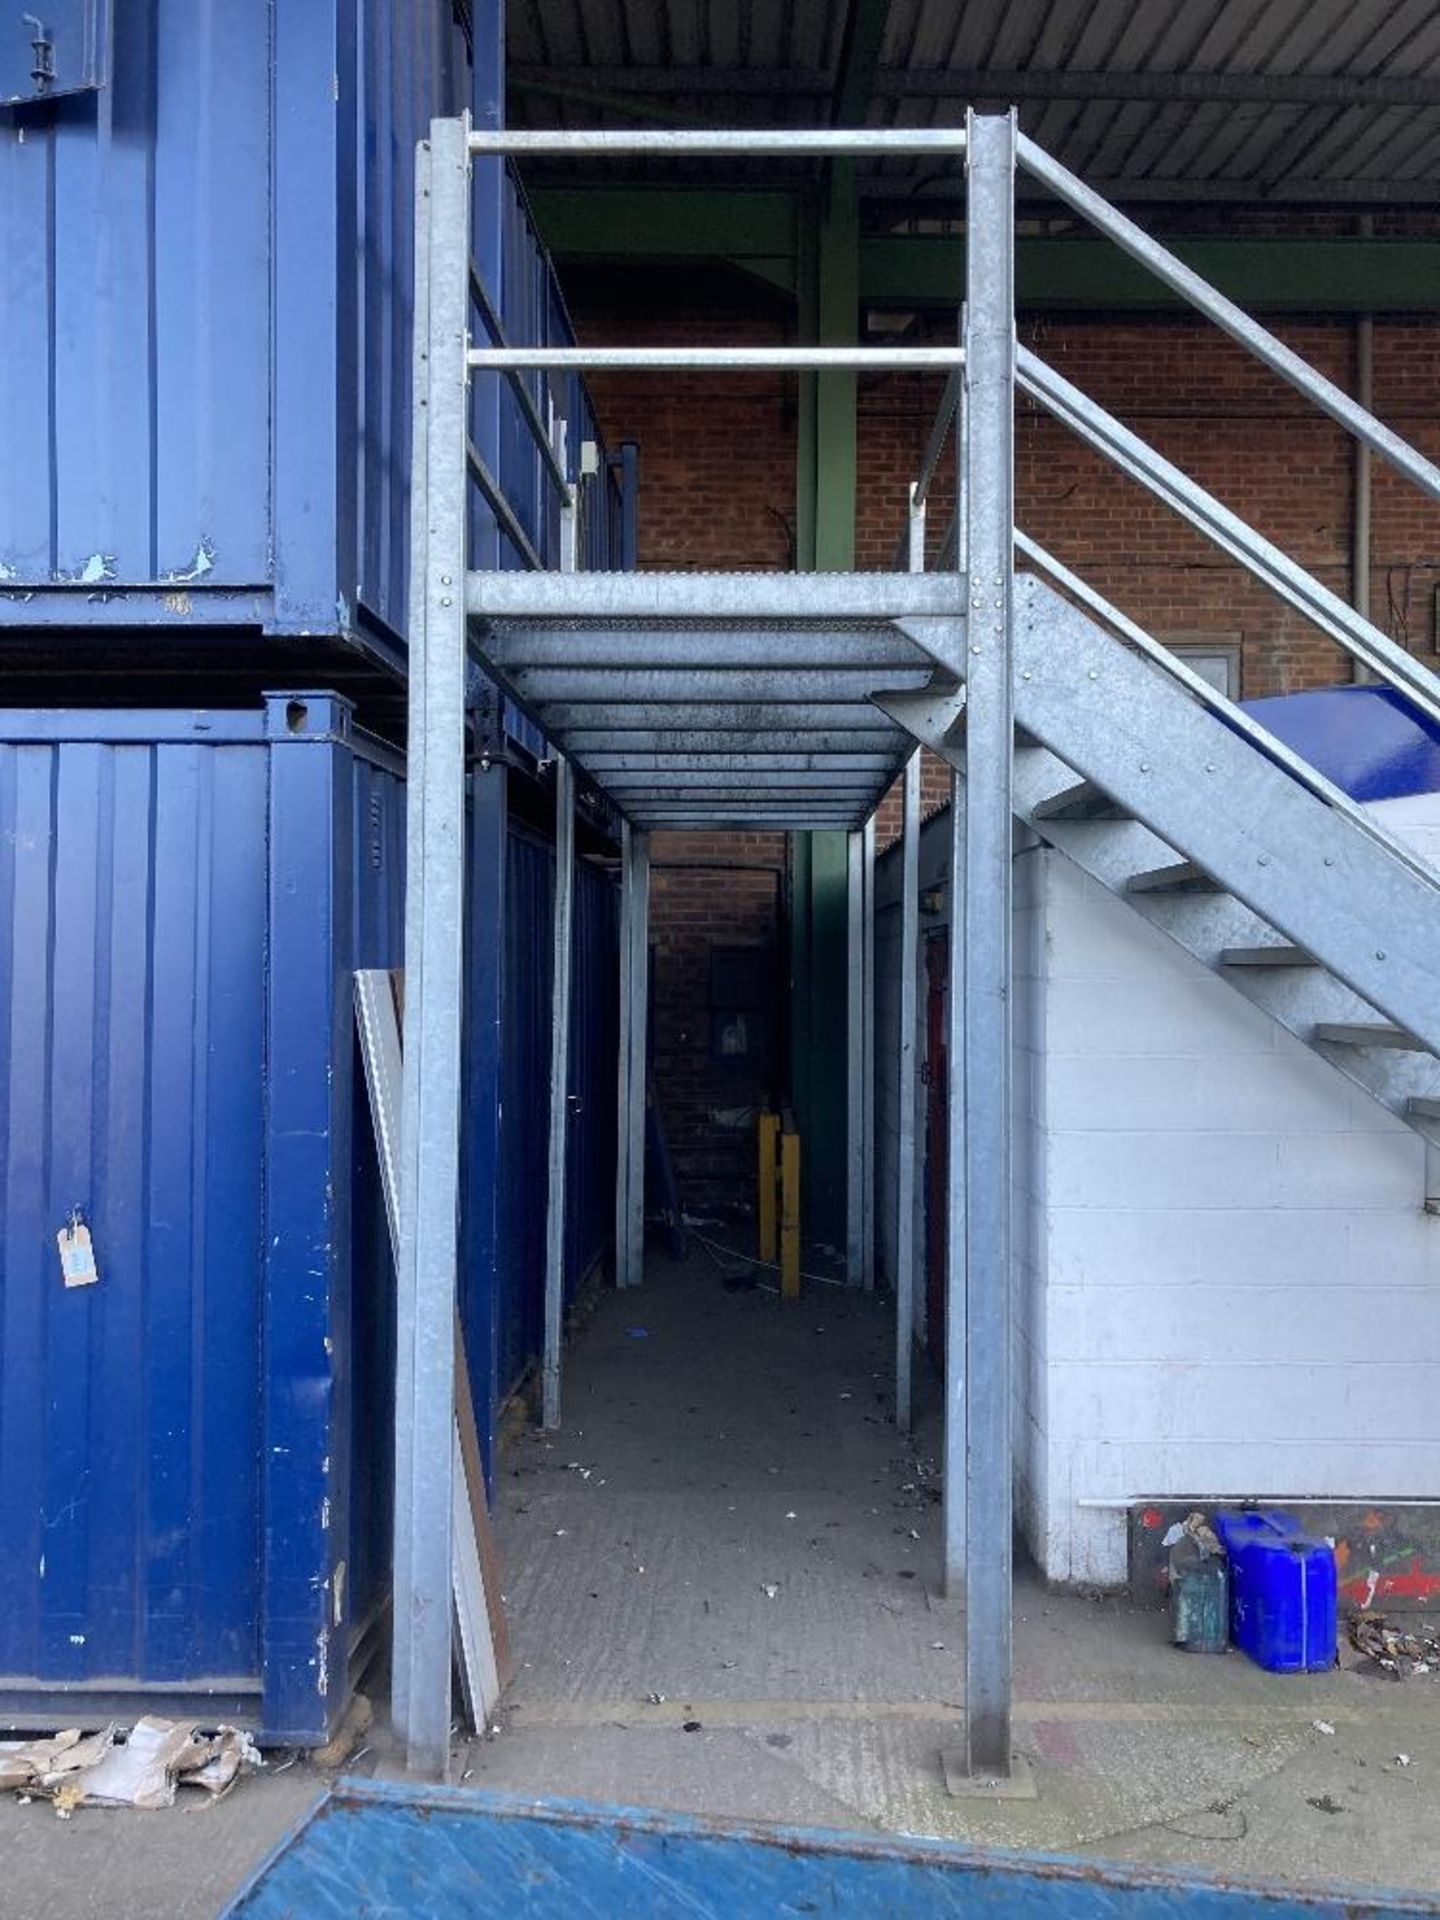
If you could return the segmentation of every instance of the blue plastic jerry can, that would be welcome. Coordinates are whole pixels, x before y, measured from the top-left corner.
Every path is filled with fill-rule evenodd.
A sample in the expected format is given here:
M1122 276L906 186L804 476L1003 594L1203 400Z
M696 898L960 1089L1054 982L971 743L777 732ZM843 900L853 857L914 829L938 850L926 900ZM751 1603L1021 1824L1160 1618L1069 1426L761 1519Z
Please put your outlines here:
M1221 1511L1214 1516L1214 1527L1230 1558L1231 1641L1264 1668L1281 1673L1328 1670L1335 1663L1337 1642L1337 1579L1333 1545L1308 1535L1296 1515L1274 1509L1251 1511Z

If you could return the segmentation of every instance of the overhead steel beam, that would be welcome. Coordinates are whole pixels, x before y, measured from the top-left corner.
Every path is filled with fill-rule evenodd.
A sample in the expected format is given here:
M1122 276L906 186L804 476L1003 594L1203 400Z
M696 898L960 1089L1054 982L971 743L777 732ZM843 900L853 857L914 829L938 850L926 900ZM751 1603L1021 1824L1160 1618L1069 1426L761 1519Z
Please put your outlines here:
M956 160L965 154L965 133L959 128L734 129L637 127L618 130L601 129L471 130L471 154L501 154L516 157L626 157L635 156L765 158L779 159L914 156Z
M929 664L902 667L816 668L779 666L751 668L695 666L676 669L564 667L506 668L505 679L525 701L537 706L583 698L612 701L617 705L631 701L744 703L776 696L802 700L807 694L818 701L865 703L872 691L885 687L900 691L925 687L933 676Z
M592 751L649 750L658 753L732 753L747 745L774 751L816 752L823 748L826 736L812 732L720 730L705 733L686 730L617 732L575 729L563 736L568 749L583 759ZM877 725L873 731L853 730L847 735L847 743L857 749L893 752L897 771L903 759L905 737L892 725Z
M565 620L596 628L616 620L690 621L765 620L799 624L887 621L912 616L952 616L953 584L923 574L849 572L623 573L576 575L503 572L469 574L466 585L467 607L479 621L503 623L507 619Z
M671 773L690 770L705 772L791 771L800 772L829 770L887 777L896 760L895 748L885 752L742 753L691 753L661 754L638 752L587 752L585 766L608 778L615 773Z
M1149 175L1141 177L1113 176L1090 179L1091 188L1111 202L1136 204L1261 206L1273 211L1276 207L1323 205L1434 205L1434 184L1426 178L1396 180L1371 177L1293 176L1269 186L1255 178L1214 177L1206 179ZM912 176L866 175L860 182L861 197L871 204L893 205L911 218L933 207L959 205L953 191L938 192L935 176L929 171ZM1024 204L1052 204L1054 196L1039 182L1022 183L1016 197Z
M650 185L540 189L531 195L540 229L561 264L620 260L635 266L715 260L795 286L795 195L753 193L741 187L673 188ZM1440 306L1440 242L1424 238L1179 236L1165 242L1175 256L1247 310L1340 312L1433 311ZM1016 246L1016 302L1022 310L1176 311L1184 299L1102 239L1068 235L1021 235ZM953 307L956 273L962 270L964 235L862 233L859 240L859 298L862 304ZM1112 181L1107 198L1144 198L1156 183L1138 183L1132 192ZM755 202L778 203L773 215L756 213L760 237L750 225ZM1339 198L1354 200L1356 183L1347 181ZM1209 187L1201 181L1192 197L1203 198ZM789 239L768 238L772 226ZM1172 199L1174 183L1161 183Z
M731 808L677 813L647 809L637 816L637 822L645 827L678 831L695 830L707 832L731 830L783 832L848 830L863 820L863 808L837 813L820 813L795 806L787 806L773 812L744 813Z
M472 348L468 356L469 366L478 372L529 369L552 371L713 372L822 372L895 371L924 372L947 371L960 363L961 349L951 347L856 345L803 347L611 347L607 346Z
M545 705L546 726L552 733L577 728L620 733L639 730L701 728L708 731L729 728L751 732L804 730L845 745L845 736L854 730L873 731L884 713L867 694L867 699L842 702L813 701L735 702L721 706L703 701L657 701L627 702L619 708L610 699L550 700Z
M925 664L925 656L888 623L864 628L773 627L755 631L717 625L687 628L647 626L551 629L513 625L492 629L477 642L484 657L507 674L526 668L557 667L594 673L599 670L765 668L778 672L863 668L879 671Z
M1440 104L1440 81L1425 76L1171 71L1112 72L1094 69L978 68L920 69L909 67L879 67L873 89L880 97L948 100L961 103L982 100L1022 103L1033 100L1177 101L1299 105L1431 106ZM573 82L578 72L595 92L684 97L718 96L822 99L833 96L837 75L829 68L638 65L588 65L580 69L521 64L510 71L511 85L525 87Z
M859 794L877 789L889 777L889 767L858 773L851 770L798 771L787 768L760 769L742 766L707 771L696 769L655 769L643 772L604 772L601 781L605 791L616 796L647 792L706 791L729 790L823 792L831 790Z

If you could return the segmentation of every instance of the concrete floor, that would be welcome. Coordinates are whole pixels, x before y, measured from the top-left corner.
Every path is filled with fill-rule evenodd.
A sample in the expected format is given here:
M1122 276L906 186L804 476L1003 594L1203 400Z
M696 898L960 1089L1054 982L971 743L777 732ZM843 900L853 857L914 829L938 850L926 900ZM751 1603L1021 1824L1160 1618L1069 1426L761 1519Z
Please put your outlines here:
M497 1716L500 1732L457 1753L456 1776L469 1784L802 1825L895 1831L1276 1879L1440 1887L1440 1696L1429 1679L1401 1685L1352 1672L1282 1680L1235 1656L1207 1660L1170 1649L1163 1614L1048 1592L1022 1570L1016 1604L1016 1735L1039 1784L1035 1801L984 1806L945 1795L938 1754L956 1739L962 1676L959 1621L928 1597L938 1567L937 1408L924 1408L913 1448L890 1425L890 1303L817 1286L797 1308L762 1293L729 1293L703 1254L681 1268L656 1259L644 1290L601 1295L567 1356L564 1428L555 1436L524 1435L503 1466L496 1504L519 1673ZM247 1779L219 1805L184 1797L172 1812L145 1814L83 1809L62 1823L48 1804L0 1796L0 1916L44 1913L52 1920L141 1912L159 1920L215 1915L330 1781L303 1761ZM358 1770L398 1776L400 1761L377 1728Z
M897 1831L1270 1878L1440 1887L1440 1696L1425 1678L1402 1685L1348 1670L1311 1678L1268 1676L1238 1655L1207 1659L1170 1648L1163 1613L1047 1591L1022 1569L1015 1602L1016 1742L1032 1763L1039 1797L998 1806L946 1795L938 1755L955 1742L963 1673L960 1621L930 1597L939 1562L938 1408L924 1408L912 1448L890 1424L891 1304L819 1286L796 1308L760 1292L730 1293L703 1252L681 1267L655 1258L643 1291L603 1295L567 1357L564 1428L549 1438L527 1433L507 1460L496 1500L519 1670L492 1738L469 1748L460 1769L472 1784L789 1823Z

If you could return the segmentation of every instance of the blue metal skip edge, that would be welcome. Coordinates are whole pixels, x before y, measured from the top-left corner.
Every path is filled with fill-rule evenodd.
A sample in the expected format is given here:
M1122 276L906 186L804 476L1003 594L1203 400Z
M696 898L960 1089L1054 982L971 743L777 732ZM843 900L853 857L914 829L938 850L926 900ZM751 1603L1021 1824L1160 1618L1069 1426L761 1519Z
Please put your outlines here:
M1440 1901L1427 1895L1248 1883L1048 1855L976 1850L935 1839L749 1826L662 1812L449 1788L345 1782L317 1803L225 1912L257 1920L388 1914L498 1916L564 1914L567 1920L655 1917L840 1914L920 1920L946 1915L1098 1917L1108 1920L1203 1920L1246 1913L1354 1920L1440 1914Z

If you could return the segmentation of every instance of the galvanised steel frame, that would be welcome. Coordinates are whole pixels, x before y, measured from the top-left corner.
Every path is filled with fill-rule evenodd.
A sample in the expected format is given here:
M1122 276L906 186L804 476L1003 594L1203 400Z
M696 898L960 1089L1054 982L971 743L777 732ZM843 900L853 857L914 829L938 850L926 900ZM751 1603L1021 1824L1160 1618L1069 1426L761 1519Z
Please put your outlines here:
M851 835L850 1200L846 1234L851 1279L872 1278L870 879L873 809L904 771L896 1419L908 1425L914 1256L916 849L920 813L916 739L954 767L944 1577L965 1602L966 1742L962 1766L972 1777L1011 1772L1011 1454L1009 1433L1011 808L1016 789L1016 710L1085 766L1099 667L1056 710L1048 635L1073 663L1108 629L1138 712L1156 668L1222 720L1234 752L1263 745L1265 765L1293 779L1269 803L1304 793L1305 834L1383 838L1390 858L1378 911L1406 914L1425 874L1355 805L1012 526L1013 419L1016 383L1318 624L1424 711L1439 712L1432 681L1392 642L1033 355L1016 355L1012 240L1017 158L1045 190L1088 219L1434 499L1440 471L1015 130L1014 116L969 116L963 130L471 133L464 122L435 122L418 179L405 1066L396 1434L395 1709L413 1767L442 1774L449 1758L451 1422L464 892L465 679L473 655L539 723L565 764L560 834L583 778L610 796L623 819L617 1284L641 1280L644 1217L648 834L661 827L837 828ZM468 169L472 155L526 154L910 154L965 160L969 203L961 343L954 348L475 348L467 336L476 276L468 254ZM468 381L486 373L522 386L526 371L767 367L802 372L842 367L945 369L946 385L892 574L474 572L466 565L467 482L487 479L466 433ZM558 1417L568 878L559 884L553 1055L560 1067L552 1101L544 1418ZM1137 820L1162 789L1173 818L1204 824L1205 795L1181 780L1184 755L1157 736L1166 778L1146 760L1137 775L1108 768ZM956 513L941 542L939 570L924 572L924 506L952 426L958 443ZM1384 1011L1384 955L1345 948L1332 970ZM1016 546L1071 597L1069 605L1029 577L1019 590L1026 614L1017 633ZM1241 897L1236 850L1211 834L1209 870Z
M422 160L418 205L406 1049L397 1420L395 1713L414 1769L444 1773L449 1734L449 1422L458 1181L465 675L472 653L545 731L561 758L542 1419L559 1420L573 787L582 778L607 792L622 816L620 1139L616 1221L616 1282L642 1279L646 1063L648 833L661 826L839 828L850 834L850 1278L873 1283L873 809L903 772L907 855L913 868L918 832L918 767L911 732L874 700L955 699L965 627L965 587L960 575L608 575L473 572L466 563L467 484L490 493L465 427L471 377L614 367L813 370L881 367L947 371L951 410L970 343L928 348L601 349L471 345L467 321L478 282L466 248L470 156L570 146L572 137L471 133L463 122L436 122ZM963 1429L952 1419L951 1471L974 1482L973 1508L1006 1551L985 1593L1004 1596L1003 1618L973 1620L977 1695L991 1704L973 1747L976 1767L1008 1771L1008 1436L978 1423L1006 1399L1003 1383ZM703 151L966 154L997 209L1013 172L1013 122L1008 116L941 132L704 136ZM978 490L989 516L975 540L1006 576L1012 360L1008 272L969 293L970 333L981 344L987 434L1000 430ZM1008 821L1005 582L987 621L987 672L971 703L987 713L997 783L986 819ZM957 946L955 1005L975 1008L971 1055L986 1073L1007 1055L1003 993L984 993ZM1008 862L996 862L993 824L986 880L971 911L976 940L990 921L989 968L1008 951ZM901 1185L902 1243L914 1251L914 1035L902 1047L908 1153ZM1009 1092L1002 1068L966 1137L988 1171ZM697 151L694 137L580 137L598 150ZM897 1392L908 1422L911 1288L907 1277ZM1004 1221L973 1288L994 1288L1005 1259ZM994 221L994 248L1009 250L1009 210ZM1004 1317L1004 1297L989 1302L986 1339ZM936 430L932 475L949 419ZM914 975L914 912L906 936Z

